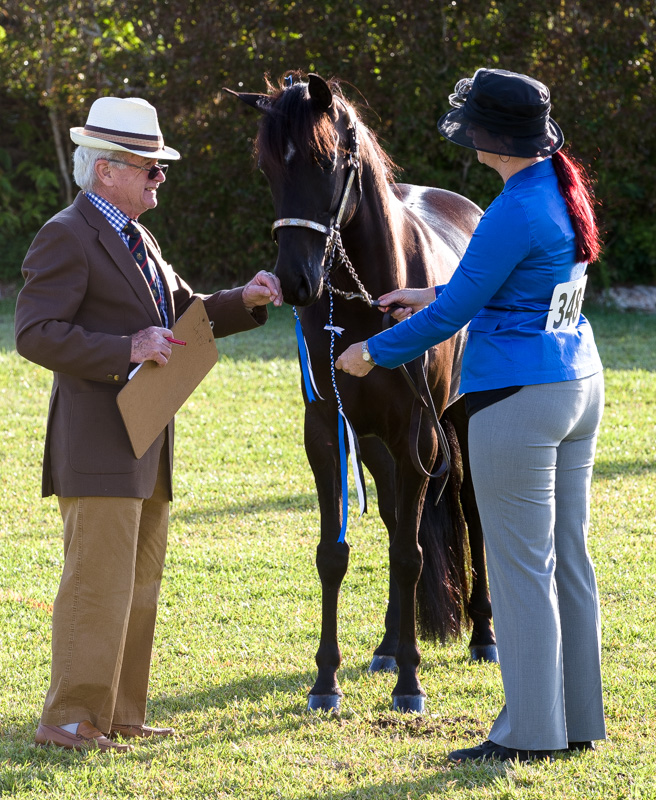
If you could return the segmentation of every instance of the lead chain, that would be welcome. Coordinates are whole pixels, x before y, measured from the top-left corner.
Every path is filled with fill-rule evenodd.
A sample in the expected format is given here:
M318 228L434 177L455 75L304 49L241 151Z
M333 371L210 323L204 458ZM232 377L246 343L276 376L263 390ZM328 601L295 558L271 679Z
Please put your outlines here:
M328 267L324 273L324 282L330 293L334 293L340 296L350 299L356 297L363 300L371 308L373 304L373 299L360 280L344 248L340 233L337 229L334 234L334 243ZM330 271L333 265L335 250L341 264L345 266L360 291L356 294L338 289L331 284L330 277Z

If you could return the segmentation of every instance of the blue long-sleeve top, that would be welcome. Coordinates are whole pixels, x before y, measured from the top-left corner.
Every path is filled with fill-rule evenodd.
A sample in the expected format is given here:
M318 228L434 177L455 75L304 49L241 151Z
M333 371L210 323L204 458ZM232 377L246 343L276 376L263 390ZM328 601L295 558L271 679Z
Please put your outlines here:
M574 262L574 233L551 160L545 159L511 176L500 193L481 218L468 247L449 283L436 289L436 300L411 317L368 340L369 350L376 365L392 368L412 360L431 347L449 338L468 324L468 338L463 358L460 392L466 392L561 381L587 377L602 369L591 327L582 313L577 324L560 330L544 330L555 286L581 278L587 264Z

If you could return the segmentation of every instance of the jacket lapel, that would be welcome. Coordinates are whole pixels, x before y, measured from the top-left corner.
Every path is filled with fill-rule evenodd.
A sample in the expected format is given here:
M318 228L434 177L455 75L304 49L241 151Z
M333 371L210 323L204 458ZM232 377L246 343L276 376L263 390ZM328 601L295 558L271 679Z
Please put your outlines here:
M147 311L152 320L154 325L162 326L161 319L151 291L143 274L137 265L129 250L101 212L80 192L74 200L74 204L90 226L98 231L98 241L105 249L111 259L124 276Z

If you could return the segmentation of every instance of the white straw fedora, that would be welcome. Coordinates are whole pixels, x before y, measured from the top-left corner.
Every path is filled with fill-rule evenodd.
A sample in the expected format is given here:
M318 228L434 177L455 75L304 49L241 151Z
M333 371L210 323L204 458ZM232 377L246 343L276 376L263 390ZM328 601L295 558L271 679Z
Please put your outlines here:
M107 150L126 151L143 157L176 160L180 158L180 153L172 148L166 147L158 122L156 109L148 102L139 98L102 97L96 100L91 106L85 126L70 128L70 137L75 144Z

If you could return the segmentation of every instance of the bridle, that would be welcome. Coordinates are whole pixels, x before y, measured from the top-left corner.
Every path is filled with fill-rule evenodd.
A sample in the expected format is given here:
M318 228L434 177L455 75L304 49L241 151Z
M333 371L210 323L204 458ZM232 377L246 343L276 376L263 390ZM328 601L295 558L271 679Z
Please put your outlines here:
M276 239L276 229L283 227L303 227L319 232L327 237L323 282L328 290L347 299L362 299L370 308L376 304L361 282L344 248L341 237L342 224L353 186L357 184L358 198L355 211L357 211L362 194L362 181L359 138L356 118L351 108L341 101L348 116L347 132L349 136L348 161L348 170L337 211L331 217L329 226L310 220L292 217L280 218L274 222L271 229L272 237ZM330 279L332 269L342 263L358 287L359 292L347 292L333 286Z

